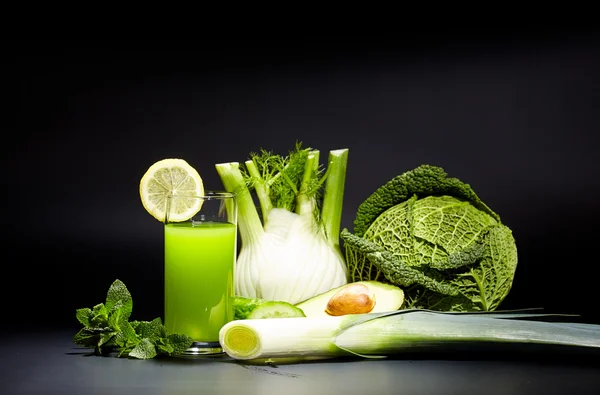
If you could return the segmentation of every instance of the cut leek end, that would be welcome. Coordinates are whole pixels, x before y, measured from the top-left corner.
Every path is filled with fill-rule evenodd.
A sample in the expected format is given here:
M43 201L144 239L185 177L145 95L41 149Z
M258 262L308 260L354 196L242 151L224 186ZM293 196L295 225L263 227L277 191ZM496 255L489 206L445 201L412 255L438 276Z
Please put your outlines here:
M256 357L261 348L261 343L259 335L253 330L239 321L234 321L222 327L220 339L220 343L226 353L233 358L238 359L251 359Z

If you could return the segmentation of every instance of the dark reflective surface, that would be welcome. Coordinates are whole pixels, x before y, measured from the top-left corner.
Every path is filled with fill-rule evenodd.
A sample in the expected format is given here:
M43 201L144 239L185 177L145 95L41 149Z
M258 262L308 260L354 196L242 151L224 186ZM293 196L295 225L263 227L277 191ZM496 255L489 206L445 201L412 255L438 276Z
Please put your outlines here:
M3 369L0 386L5 394L181 394L261 394L276 393L295 394L325 393L330 394L420 394L596 394L600 389L600 372L599 353L581 353L564 350L558 353L538 349L522 352L518 350L452 351L407 354L383 360L345 359L273 366L245 364L227 357L202 360L188 360L176 358L161 358L150 360L138 360L95 356L71 343L71 332L45 332L34 337L30 334L5 334L0 342L0 365Z

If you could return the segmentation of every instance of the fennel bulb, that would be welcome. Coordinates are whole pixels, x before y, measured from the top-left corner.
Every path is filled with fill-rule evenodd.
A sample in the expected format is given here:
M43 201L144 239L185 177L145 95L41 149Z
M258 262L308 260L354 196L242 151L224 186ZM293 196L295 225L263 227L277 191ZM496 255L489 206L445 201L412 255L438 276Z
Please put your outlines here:
M255 154L242 165L237 162L216 164L216 168L226 190L236 193L238 202L238 222L241 244L234 275L235 294L243 297L282 301L295 304L347 283L348 275L344 257L340 251L339 236L348 149L330 151L327 171L323 172L319 165L319 150L303 149L299 145L285 158L263 150L261 155ZM262 222L252 196L252 191L256 192L262 215ZM324 188L322 200L319 195Z

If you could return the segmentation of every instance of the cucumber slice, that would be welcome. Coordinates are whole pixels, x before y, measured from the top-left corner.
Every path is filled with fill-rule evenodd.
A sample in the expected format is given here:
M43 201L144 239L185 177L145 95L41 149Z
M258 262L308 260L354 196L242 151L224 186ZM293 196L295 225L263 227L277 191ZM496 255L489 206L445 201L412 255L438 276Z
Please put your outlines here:
M301 317L305 317L305 315L301 309L291 304L286 302L276 301L269 301L259 305L248 315L248 319L280 318Z
M247 319L252 319L286 317L304 317L305 315L302 309L284 301L272 301L256 298L248 298L236 296L233 303L234 311L234 320Z

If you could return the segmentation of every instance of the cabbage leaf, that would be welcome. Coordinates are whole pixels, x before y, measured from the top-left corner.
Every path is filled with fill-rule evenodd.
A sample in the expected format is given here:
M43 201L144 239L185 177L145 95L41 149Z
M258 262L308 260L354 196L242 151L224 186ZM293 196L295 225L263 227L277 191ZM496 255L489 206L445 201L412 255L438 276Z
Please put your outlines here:
M496 309L511 289L518 260L516 245L511 230L500 221L500 217L479 199L470 186L455 178L447 178L443 168L424 165L395 178L380 188L358 207L353 234L345 228L340 232L352 281L376 280L386 281L404 288L407 298L407 307L446 311L491 311Z

